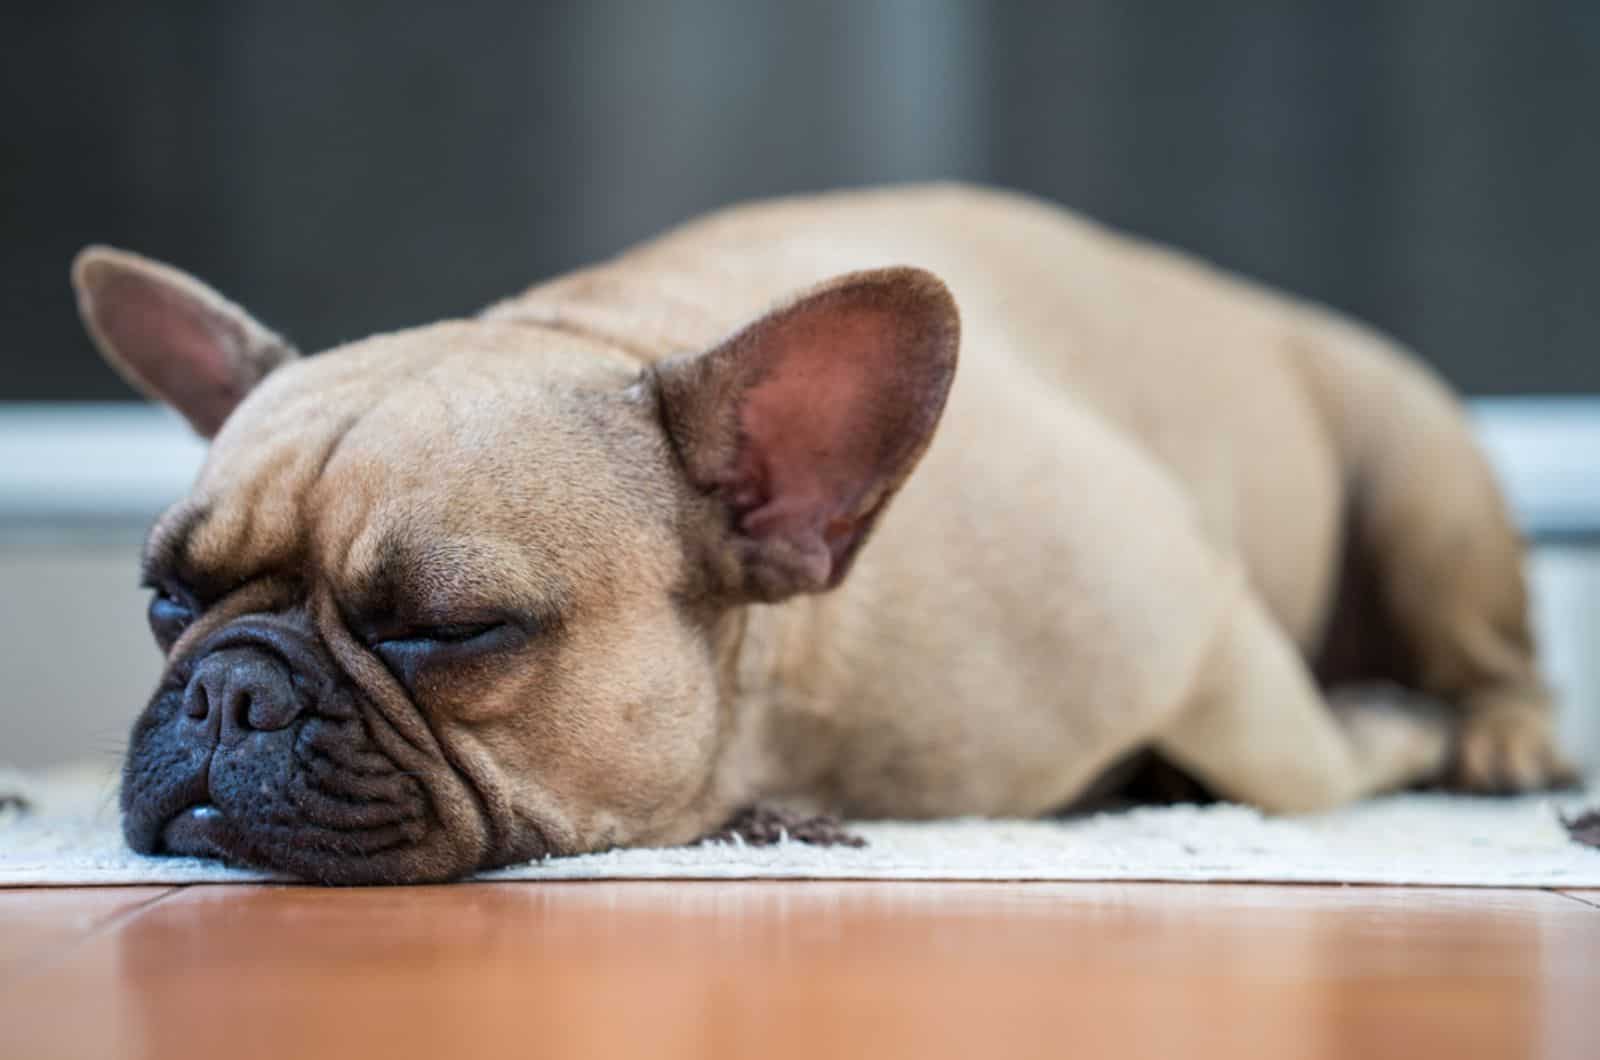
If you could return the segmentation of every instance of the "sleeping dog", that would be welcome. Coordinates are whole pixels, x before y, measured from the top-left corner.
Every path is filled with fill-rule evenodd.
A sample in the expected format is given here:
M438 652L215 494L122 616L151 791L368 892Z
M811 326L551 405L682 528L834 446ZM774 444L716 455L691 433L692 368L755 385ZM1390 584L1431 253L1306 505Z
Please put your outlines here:
M1115 763L1149 750L1223 796L1283 814L1319 810L1386 789L1443 780L1474 790L1528 790L1565 779L1530 636L1519 540L1458 402L1419 362L1359 325L1036 201L1005 193L941 186L837 194L745 205L708 216L602 264L539 285L476 316L367 338L309 358L196 278L124 251L87 248L72 272L85 325L110 363L213 441L193 490L154 525L144 556L152 629L168 668L133 731L122 792L126 839L139 852L208 855L336 883L444 880L528 858L698 839L752 808L826 839L806 818L1048 814L1071 804Z

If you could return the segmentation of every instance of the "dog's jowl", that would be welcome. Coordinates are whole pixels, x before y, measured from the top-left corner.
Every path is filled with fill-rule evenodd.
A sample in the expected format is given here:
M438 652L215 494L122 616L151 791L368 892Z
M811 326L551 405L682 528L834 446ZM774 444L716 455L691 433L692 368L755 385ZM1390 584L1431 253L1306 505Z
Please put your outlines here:
M194 488L153 527L145 552L152 629L168 669L133 731L122 791L126 839L141 853L203 854L329 882L439 881L519 860L620 846L689 843L739 818L1037 815L1067 807L1116 761L1149 750L1218 794L1277 812L1309 811L1403 785L1440 781L1480 790L1523 790L1564 780L1530 636L1518 540L1457 401L1414 359L1359 325L1031 200L982 190L930 186L787 200L721 211L594 268L539 285L476 316L373 337L309 357L192 276L123 251L88 248L72 273L86 325L110 363L213 440Z

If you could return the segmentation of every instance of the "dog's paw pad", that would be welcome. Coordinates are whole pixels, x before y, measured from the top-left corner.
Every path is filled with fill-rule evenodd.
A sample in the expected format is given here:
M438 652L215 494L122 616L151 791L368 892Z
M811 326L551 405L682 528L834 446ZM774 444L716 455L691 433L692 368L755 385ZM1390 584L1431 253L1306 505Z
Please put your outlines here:
M811 816L763 806L755 806L739 813L718 831L705 837L701 843L741 842L754 846L776 845L786 840L820 846L841 846L858 848L866 845L864 839L848 831L838 818L826 815Z

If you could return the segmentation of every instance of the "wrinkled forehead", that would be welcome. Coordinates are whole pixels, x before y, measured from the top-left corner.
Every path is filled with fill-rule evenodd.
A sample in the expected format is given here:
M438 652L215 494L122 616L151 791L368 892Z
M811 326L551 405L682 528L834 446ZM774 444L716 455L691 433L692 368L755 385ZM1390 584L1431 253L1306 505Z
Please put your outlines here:
M165 515L150 537L146 561L156 579L169 572L199 592L217 596L253 578L276 574L325 580L342 596L513 597L542 602L617 576L615 557L661 550L672 534L670 458L646 394L632 384L638 369L613 360L521 347L420 356L414 346L387 346L323 354L268 380L240 409L219 436L190 498Z

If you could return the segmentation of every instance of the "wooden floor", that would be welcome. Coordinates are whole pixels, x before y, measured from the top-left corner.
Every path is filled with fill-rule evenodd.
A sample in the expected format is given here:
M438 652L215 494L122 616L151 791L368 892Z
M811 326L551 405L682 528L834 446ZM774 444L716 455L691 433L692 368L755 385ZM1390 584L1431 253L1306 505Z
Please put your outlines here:
M1080 1056L1335 1058L1600 1057L1600 892L1119 884L713 883L492 884L382 890L239 887L0 890L0 1057L309 1058L633 1057Z

